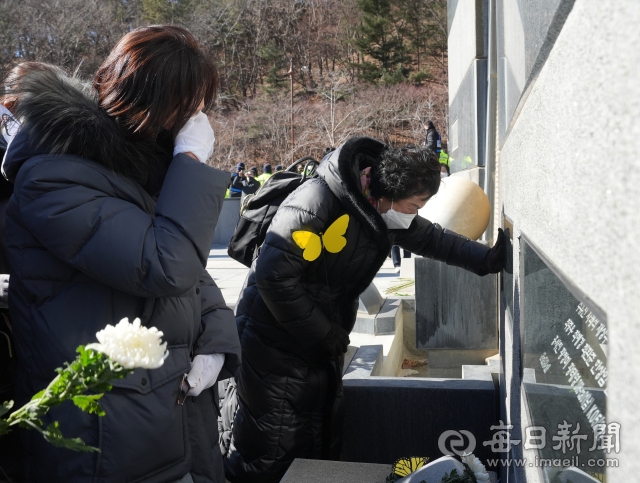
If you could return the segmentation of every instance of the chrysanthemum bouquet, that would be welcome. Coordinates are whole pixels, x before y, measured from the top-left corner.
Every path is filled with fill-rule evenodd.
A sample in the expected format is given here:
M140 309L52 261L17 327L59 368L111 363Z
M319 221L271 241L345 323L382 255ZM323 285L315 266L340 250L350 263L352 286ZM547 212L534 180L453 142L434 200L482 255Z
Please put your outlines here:
M166 344L161 342L162 333L154 327L148 328L142 326L140 320L136 318L131 324L126 317L115 326L109 325L95 335L100 342L78 347L78 355L72 363L65 363L65 367L56 369L58 374L45 389L34 395L28 403L10 414L8 418L0 420L0 437L17 426L38 431L47 441L55 446L68 448L77 451L99 451L98 449L87 445L79 438L68 439L63 436L57 421L50 424L45 428L40 418L48 412L50 408L70 400L83 411L101 416L106 415L97 401L112 388L110 382L127 376L137 367L151 369L160 367L168 355ZM0 408L0 418L10 411L13 406L13 401L3 402Z

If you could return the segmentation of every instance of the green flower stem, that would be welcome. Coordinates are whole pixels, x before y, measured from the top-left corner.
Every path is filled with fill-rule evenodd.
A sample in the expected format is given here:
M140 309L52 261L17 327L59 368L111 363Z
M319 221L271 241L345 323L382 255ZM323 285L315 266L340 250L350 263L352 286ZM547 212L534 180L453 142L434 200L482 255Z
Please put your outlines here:
M128 369L98 352L80 346L77 351L79 355L72 363L65 363L65 367L56 369L58 375L49 384L47 388L33 396L31 400L22 407L14 412L5 420L0 419L0 436L9 432L13 426L18 426L28 429L34 429L41 433L45 439L55 446L65 447L77 451L98 451L97 449L85 445L80 438L70 439L64 438L58 426L58 422L52 422L45 430L40 418L48 412L50 408L58 405L65 401L70 400L83 411L101 416L105 414L97 401L106 392L112 388L110 381L123 378L132 373L134 369ZM11 409L13 402L6 402L0 408L0 417ZM90 390L93 394L84 394Z

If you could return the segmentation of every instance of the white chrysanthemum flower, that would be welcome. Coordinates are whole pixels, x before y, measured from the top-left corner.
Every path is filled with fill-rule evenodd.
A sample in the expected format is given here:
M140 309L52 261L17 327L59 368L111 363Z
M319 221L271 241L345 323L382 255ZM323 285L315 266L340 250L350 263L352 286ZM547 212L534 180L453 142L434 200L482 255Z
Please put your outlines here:
M139 317L129 324L128 318L123 318L115 327L109 324L102 330L96 333L99 343L88 344L85 349L91 349L103 353L129 370L137 367L151 369L160 367L168 356L166 348L167 343L160 340L163 334L154 327L149 328L142 326Z
M486 471L485 466L481 463L479 459L472 454L466 454L461 457L463 463L467 464L471 469L474 473L475 476L478 483L489 483L490 481L489 475Z

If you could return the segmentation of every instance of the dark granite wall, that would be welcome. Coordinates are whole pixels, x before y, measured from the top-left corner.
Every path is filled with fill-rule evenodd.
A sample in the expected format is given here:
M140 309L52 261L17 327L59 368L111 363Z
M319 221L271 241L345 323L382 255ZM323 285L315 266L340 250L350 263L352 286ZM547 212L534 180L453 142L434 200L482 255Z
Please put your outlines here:
M485 350L498 349L497 330L497 278L494 274L481 277L460 268L449 266L444 263L424 258L418 258L415 265L416 281L416 344L418 349L470 349Z
M393 378L375 378L344 380L345 407L341 461L391 464L400 457L415 456L427 456L433 461L443 455L438 446L439 437L443 432L451 430L465 430L470 432L476 440L476 446L472 451L485 462L487 458L496 457L482 442L492 439L493 433L489 428L497 422L494 384L490 381ZM384 421L386 424L371 424L375 421Z

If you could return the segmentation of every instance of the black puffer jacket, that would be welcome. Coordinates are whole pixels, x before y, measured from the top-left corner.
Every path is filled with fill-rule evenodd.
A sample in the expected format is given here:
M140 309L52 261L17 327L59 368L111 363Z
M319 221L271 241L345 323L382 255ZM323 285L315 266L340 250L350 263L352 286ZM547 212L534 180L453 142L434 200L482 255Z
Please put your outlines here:
M308 181L285 200L273 220L259 256L252 266L243 292L237 306L236 318L241 340L243 363L238 376L238 393L240 405L233 430L233 444L225 466L227 478L233 482L278 482L294 458L339 458L340 403L342 391L339 358L330 358L320 353L319 344L335 322L349 333L355 322L359 295L371 282L395 243L417 254L438 259L479 273L481 263L489 248L443 229L418 216L408 230L388 230L379 213L361 192L360 171L371 165L386 146L370 138L358 138L347 142L322 162L318 170L318 178ZM349 215L345 246L337 253L329 253L324 247L316 260L308 261L303 258L303 251L292 239L293 232L302 230L317 234L326 233L329 226L345 214Z
M16 387L18 407L47 385L65 361L74 360L77 346L96 341L95 332L126 317L139 317L145 326L154 326L162 331L170 354L161 368L150 370L136 369L129 377L113 382L114 389L99 399L106 416L89 415L68 403L53 408L43 419L46 425L58 420L65 437L81 437L86 444L100 448L101 453L81 453L53 447L34 431L23 432L27 483L169 483L191 473L195 483L219 483L225 481L218 442L216 386L178 406L177 401L182 375L190 370L191 357L198 354L225 353L225 363L219 378L232 377L240 364L238 339L234 317L205 267L229 175L205 165L182 153L171 159L172 141L168 146L129 141L120 134L113 120L99 108L89 87L55 72L41 71L21 80L21 86L32 92L20 101L25 125L9 146L2 168L16 188L7 209L7 244L11 265L10 310L19 362ZM134 164L156 174L138 182L112 169L127 170Z
M438 148L438 141L440 138L440 134L436 131L435 127L432 127L427 130L425 140L425 147L429 148L435 152L437 152Z

